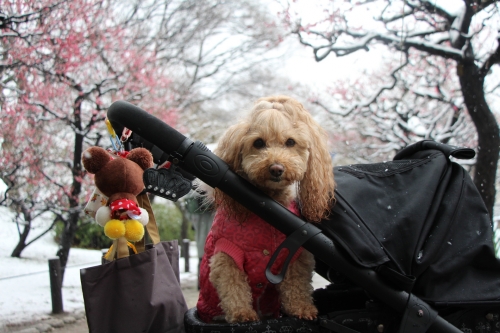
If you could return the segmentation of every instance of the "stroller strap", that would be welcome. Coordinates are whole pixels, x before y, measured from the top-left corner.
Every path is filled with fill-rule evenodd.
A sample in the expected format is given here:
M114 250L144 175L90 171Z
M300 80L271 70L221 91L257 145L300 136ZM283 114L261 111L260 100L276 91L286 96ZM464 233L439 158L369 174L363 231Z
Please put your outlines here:
M321 232L321 230L308 223L304 223L302 226L297 229L284 240L276 250L270 260L267 266L265 271L266 277L271 284L277 284L283 281L287 268L295 254L304 243ZM278 256L283 249L288 249L288 254L283 265L281 271L276 275L271 272L272 267L278 257Z

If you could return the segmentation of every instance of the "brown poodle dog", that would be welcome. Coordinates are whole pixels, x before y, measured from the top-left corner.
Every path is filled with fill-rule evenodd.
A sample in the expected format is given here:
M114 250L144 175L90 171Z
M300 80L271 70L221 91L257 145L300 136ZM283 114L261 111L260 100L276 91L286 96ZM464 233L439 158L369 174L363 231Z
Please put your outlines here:
M285 238L283 234L216 188L212 197L217 210L213 225L206 242L205 255L200 268L200 296L197 307L199 317L204 321L223 320L230 322L254 321L283 314L312 320L318 315L311 296L313 289L311 282L315 264L312 254L302 249L295 255L282 282L276 285L269 284L265 276L265 268L274 251ZM326 133L313 119L301 103L287 96L271 96L257 101L248 118L228 129L221 139L215 152L220 157L236 172L278 202L296 214L301 214L308 222L318 222L329 215L335 187L331 157L328 150Z

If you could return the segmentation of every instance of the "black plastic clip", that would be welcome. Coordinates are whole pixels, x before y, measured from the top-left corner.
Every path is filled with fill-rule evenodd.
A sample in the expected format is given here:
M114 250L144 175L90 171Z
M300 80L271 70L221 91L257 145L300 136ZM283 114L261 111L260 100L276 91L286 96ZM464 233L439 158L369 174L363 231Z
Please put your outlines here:
M275 284L279 284L283 280L288 266L291 260L300 247L311 238L322 232L320 229L309 223L305 223L297 229L284 240L276 250L270 260L267 266L265 271L266 277L270 283ZM275 276L271 271L271 269L280 252L285 248L288 249L288 254L285 260L282 268L280 272Z
M192 187L191 181L184 178L180 172L176 171L174 166L172 164L169 169L163 168L158 169L150 168L144 171L143 180L145 185L146 191L153 194L175 202L180 198L189 193Z
M398 333L425 333L435 320L438 314L435 310L434 310L427 304L412 294L409 294L409 297L406 309L401 322L400 327Z

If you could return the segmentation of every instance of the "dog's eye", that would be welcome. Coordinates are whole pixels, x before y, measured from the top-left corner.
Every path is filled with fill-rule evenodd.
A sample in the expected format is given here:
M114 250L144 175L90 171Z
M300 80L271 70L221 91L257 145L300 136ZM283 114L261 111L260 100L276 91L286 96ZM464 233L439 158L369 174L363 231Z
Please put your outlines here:
M295 144L296 143L295 140L294 140L290 138L285 142L285 145L288 147L293 147Z
M253 146L258 149L262 148L266 145L265 144L264 140L259 138L254 141Z

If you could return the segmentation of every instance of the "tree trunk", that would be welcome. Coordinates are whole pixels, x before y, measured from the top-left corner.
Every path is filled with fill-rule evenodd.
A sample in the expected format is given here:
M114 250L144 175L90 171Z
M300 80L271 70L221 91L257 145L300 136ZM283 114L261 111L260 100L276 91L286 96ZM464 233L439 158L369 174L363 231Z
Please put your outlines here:
M61 267L61 281L63 281L66 266L69 256L70 249L77 229L81 210L79 207L79 199L82 188L81 181L83 174L81 158L83 151L83 146L84 138L81 132L81 95L75 102L74 115L75 119L73 124L79 131L75 132L74 154L73 157L72 172L73 182L69 199L69 204L70 212L68 219L64 221L65 225L61 238L60 245L57 255L60 259Z
M11 257L15 257L20 258L21 256L22 251L26 248L26 240L28 236L31 229L31 221L25 221L26 223L21 234L18 242L16 246L11 254Z
M478 189L485 203L491 218L493 218L493 210L495 202L496 189L495 187L497 166L500 150L500 140L498 124L485 99L484 88L484 77L475 64L471 62L469 63L459 63L456 70L460 80L462 94L470 116L476 128L478 138L477 159L475 169L473 176L474 183Z
M61 281L63 281L66 265L68 261L70 249L73 242L74 236L76 232L80 213L79 211L70 214L68 219L64 223L64 228L62 233L58 251L57 254L60 260L61 268Z

